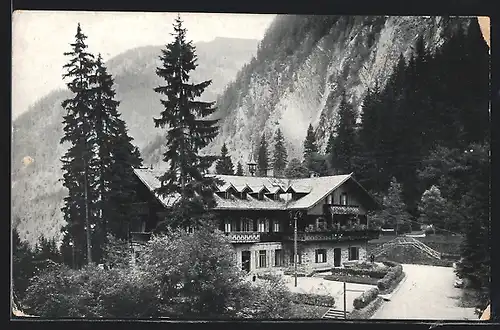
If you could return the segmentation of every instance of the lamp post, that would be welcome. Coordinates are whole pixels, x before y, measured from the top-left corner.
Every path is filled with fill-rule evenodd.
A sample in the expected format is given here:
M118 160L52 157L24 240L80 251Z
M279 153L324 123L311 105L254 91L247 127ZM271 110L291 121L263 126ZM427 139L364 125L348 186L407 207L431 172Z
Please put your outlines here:
M297 223L298 217L302 216L301 215L301 213L302 212L298 211L294 213L290 211L290 215L294 214L293 215L294 223L294 255L293 253L294 259L294 284L296 288L297 286L297 261L298 257L297 240Z

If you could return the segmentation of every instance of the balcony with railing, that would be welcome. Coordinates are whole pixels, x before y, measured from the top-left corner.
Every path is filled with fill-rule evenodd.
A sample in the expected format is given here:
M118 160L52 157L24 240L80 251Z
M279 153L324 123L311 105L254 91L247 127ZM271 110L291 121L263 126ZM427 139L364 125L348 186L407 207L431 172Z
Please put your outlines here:
M261 233L257 232L226 232L225 235L229 237L231 243L257 243L261 241Z
M368 229L364 230L340 230L322 231L300 232L297 233L297 240L303 242L326 241L338 241L338 242L354 240L368 240L375 239L379 237L379 231L374 229ZM295 240L293 235L288 235L284 238L289 241Z
M325 209L325 214L344 215L359 215L360 213L360 207L357 205L351 205L331 204L326 204L324 205Z

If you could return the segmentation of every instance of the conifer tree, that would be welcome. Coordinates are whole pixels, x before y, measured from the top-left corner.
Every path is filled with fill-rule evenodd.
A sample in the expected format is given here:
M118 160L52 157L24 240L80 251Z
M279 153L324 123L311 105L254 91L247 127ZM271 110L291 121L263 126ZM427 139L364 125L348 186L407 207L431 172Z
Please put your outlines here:
M268 146L265 134L263 134L261 140L258 151L257 158L257 171L259 176L267 176L267 171L269 167Z
M182 25L181 17L177 17L174 24L174 40L162 50L161 65L156 71L157 75L165 81L164 85L156 87L154 91L165 96L161 101L164 108L159 118L154 118L155 127L163 128L167 127L166 151L163 155L163 161L169 164L169 168L159 179L162 185L155 191L164 196L178 194L180 197L172 211L184 209L189 205L203 213L208 208L214 205L213 194L215 179L205 175L216 157L199 155L199 151L210 143L218 133L217 120L206 118L215 112L214 102L203 102L198 99L207 87L211 84L211 80L196 83L190 82L190 76L197 67L195 49L191 41L186 40L186 30ZM188 222L195 219L183 219ZM175 227L179 224L170 224ZM192 223L188 225L197 226Z
M227 143L224 143L221 149L221 155L219 159L216 164L216 172L217 174L226 175L234 175L233 163L232 162L230 155L228 155L228 150L226 144Z
M353 158L356 154L357 150L356 131L356 114L351 104L347 103L345 92L344 92L340 103L339 112L339 120L336 126L337 135L333 144L332 157L333 155L333 162L337 168L341 170L345 173L349 173L353 171Z
M243 166L242 165L240 161L238 161L237 165L237 169L235 175L240 176L244 176Z
M307 130L307 132L305 140L303 145L304 149L303 156L304 154L304 160L307 164L309 158L313 153L317 153L318 152L318 148L316 140L316 137L314 133L314 128L313 130L312 124L310 124Z
M396 234L397 234L401 231L401 227L407 227L409 222L412 219L406 209L406 206L402 198L402 188L395 178L392 178L389 188L386 195L383 199L383 209L375 214L374 219L375 223L380 223L386 226L394 227Z
M94 174L90 164L96 153L92 147L92 125L89 119L92 105L92 92L90 79L95 67L94 56L87 52L86 37L78 24L75 42L71 44L72 50L63 54L70 57L69 62L62 67L67 71L62 78L71 79L67 83L68 89L74 94L73 98L65 100L61 105L66 111L63 123L64 135L61 140L61 144L69 141L69 149L62 158L63 184L68 190L68 195L64 199L64 206L62 210L67 225L62 230L67 231L80 253L86 248L86 263L92 263L92 230L95 225L94 207L95 195L93 190L94 184Z
M94 90L94 100L93 119L95 134L94 142L98 151L98 157L95 161L96 172L99 179L98 184L99 202L98 206L100 219L99 226L100 231L99 240L96 244L100 247L106 240L108 232L121 239L129 237L127 232L129 220L135 217L133 205L135 199L134 174L132 168L142 166L142 160L137 147L132 144L133 139L129 136L125 122L121 118L118 108L120 102L115 99L114 80L103 63L99 53L96 63L96 72L92 79Z
M284 173L285 167L286 169L287 159L288 155L284 143L284 137L279 127L276 132L274 149L273 158L273 164L274 176L278 177L282 177Z

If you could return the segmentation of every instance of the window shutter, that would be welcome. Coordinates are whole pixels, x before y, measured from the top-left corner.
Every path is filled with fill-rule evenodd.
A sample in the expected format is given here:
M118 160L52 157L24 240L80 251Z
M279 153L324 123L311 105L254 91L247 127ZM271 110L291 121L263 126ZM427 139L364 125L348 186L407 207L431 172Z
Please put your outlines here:
M270 230L269 225L270 227L270 221L271 220L267 219L265 221L265 232L269 232Z
M257 249L254 253L255 255L255 268L259 268L259 252Z
M318 263L318 250L315 250L315 263Z

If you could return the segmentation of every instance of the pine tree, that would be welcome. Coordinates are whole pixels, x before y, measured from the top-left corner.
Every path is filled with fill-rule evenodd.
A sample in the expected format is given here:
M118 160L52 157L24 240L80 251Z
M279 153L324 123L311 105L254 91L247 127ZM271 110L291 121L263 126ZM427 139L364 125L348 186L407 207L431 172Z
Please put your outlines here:
M288 164L284 174L286 178L305 178L309 177L309 171L299 159L295 158L292 158Z
M356 156L357 151L356 130L356 114L351 104L347 103L345 92L343 92L339 108L339 120L335 128L337 133L333 146L332 154L333 158L333 162L337 168L341 170L345 173L349 173L353 171L354 168L353 163L353 157Z
M232 162L230 155L228 155L228 150L226 144L224 143L221 149L221 156L216 165L216 172L217 174L226 175L234 175L233 163Z
M267 141L265 135L266 134L263 134L261 140L258 151L257 158L257 171L259 176L267 176L267 171L269 166L268 147Z
M335 132L331 132L328 139L327 144L325 151L325 154L330 155L330 157L332 157L335 144Z
M80 24L78 24L75 42L71 44L72 50L63 54L71 57L70 61L62 67L67 70L63 77L71 79L67 84L68 89L74 94L73 98L65 100L61 106L67 111L63 123L64 136L61 140L61 144L67 142L71 143L69 149L62 158L63 184L68 190L68 195L64 199L65 204L62 209L65 221L69 224L63 228L70 236L73 243L82 251L86 247L86 257L87 263L92 263L92 230L95 225L94 207L95 195L93 189L95 180L93 171L91 167L91 161L96 157L91 142L92 137L90 117L92 105L92 92L90 78L94 71L95 64L93 55L86 51L87 47L85 43L86 36L81 31Z
M106 242L108 232L120 239L127 239L130 220L136 216L133 204L135 197L134 177L133 168L141 166L142 162L138 148L132 144L133 139L129 136L125 122L121 118L118 108L120 102L115 100L114 80L108 72L99 54L96 64L96 72L93 77L94 95L94 104L93 119L95 131L95 141L99 157L95 160L99 180L98 185L99 189L100 233L99 240L96 244L102 249L102 244Z
M317 153L318 152L318 148L316 140L316 137L314 133L314 130L311 123L308 128L305 140L303 145L304 149L303 156L304 154L304 160L307 164L309 158L313 153Z
M386 195L383 199L383 209L375 214L374 218L374 222L383 224L385 226L389 226L394 228L397 235L401 231L402 227L408 227L409 222L411 219L411 217L407 211L406 206L402 198L402 188L395 178L392 178L389 188Z
M288 155L284 143L284 137L279 127L276 132L273 159L273 164L274 176L278 177L282 177L284 173L285 167L286 169L287 159Z
M235 175L240 176L244 176L243 166L242 165L240 161L238 161L237 165L237 169Z
M165 80L166 84L155 88L155 92L167 96L161 102L164 108L159 118L154 118L155 127L163 128L168 127L166 146L163 161L169 164L169 168L159 179L162 186L155 191L164 196L177 194L181 197L173 208L174 211L188 204L197 203L201 211L214 205L213 192L215 179L205 175L215 159L213 156L200 156L198 151L209 144L218 133L217 120L206 118L215 112L214 102L203 102L198 99L207 87L211 84L211 79L197 84L190 83L190 74L197 68L195 50L191 41L186 41L186 31L183 27L181 18L177 17L174 24L174 41L170 43L162 51L161 61L162 65L155 71L159 77Z

